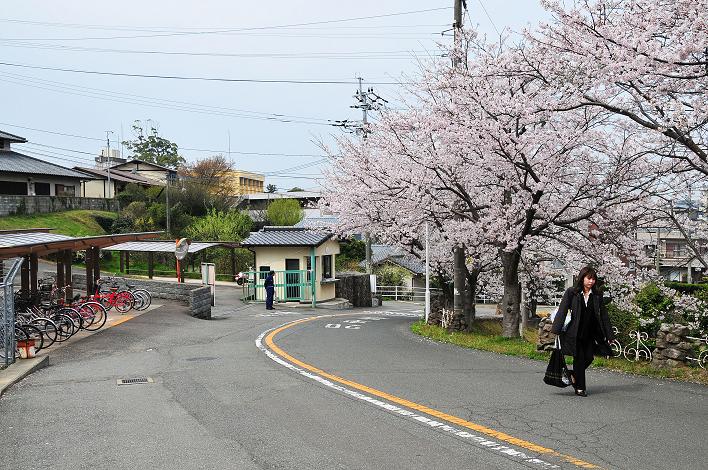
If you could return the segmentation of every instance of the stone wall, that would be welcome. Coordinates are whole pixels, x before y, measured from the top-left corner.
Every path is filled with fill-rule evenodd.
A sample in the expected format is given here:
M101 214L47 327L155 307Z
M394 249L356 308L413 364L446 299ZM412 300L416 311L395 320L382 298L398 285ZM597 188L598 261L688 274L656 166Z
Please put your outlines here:
M189 291L189 301L188 303L191 316L198 318L207 319L211 319L211 287L207 286L203 286Z
M369 275L361 273L336 273L337 282L335 288L335 297L347 299L351 303L353 307L372 307L372 295Z
M536 347L538 351L552 351L555 347L555 335L551 333L552 323L550 316L542 318L538 326L538 338Z
M691 356L695 347L692 341L687 338L690 334L690 329L686 326L678 324L662 324L656 338L656 347L653 352L652 357L652 365L659 367L675 367L688 362L685 358Z
M100 210L118 212L120 209L118 200L114 199L76 197L43 196L0 195L0 216L4 216L14 214L24 214L47 213L78 209L91 210Z
M198 318L207 319L211 319L211 295L210 288L199 284L181 283L143 279L134 279L130 278L129 282L137 287L146 289L154 299L167 299L184 303L189 306L190 315ZM81 289L85 289L86 285L86 274L72 274L72 285L77 288Z

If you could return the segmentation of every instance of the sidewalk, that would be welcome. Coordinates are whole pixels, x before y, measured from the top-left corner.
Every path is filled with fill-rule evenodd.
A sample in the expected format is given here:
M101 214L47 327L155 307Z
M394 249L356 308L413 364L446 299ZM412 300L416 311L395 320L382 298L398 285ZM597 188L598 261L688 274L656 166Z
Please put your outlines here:
M134 311L124 314L120 314L112 310L108 312L108 317L105 324L100 330L94 331L81 330L65 341L60 343L56 342L50 347L42 350L37 353L35 358L27 359L23 359L17 358L15 363L0 371L0 398L7 389L35 371L40 369L49 365L50 353L93 335L101 332L156 309L163 305L153 303L150 307L143 311Z

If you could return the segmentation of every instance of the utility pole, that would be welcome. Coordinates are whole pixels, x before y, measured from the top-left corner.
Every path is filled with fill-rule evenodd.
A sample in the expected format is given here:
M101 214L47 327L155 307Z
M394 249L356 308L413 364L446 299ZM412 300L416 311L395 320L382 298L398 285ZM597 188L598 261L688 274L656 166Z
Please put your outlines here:
M333 125L347 129L353 128L356 131L362 133L362 147L365 151L365 144L368 133L368 111L379 109L379 107L388 101L375 93L373 88L371 87L364 91L362 85L363 81L363 77L357 77L359 86L354 96L358 103L350 107L354 108L358 108L362 110L362 119L361 123L353 123L347 120L338 121ZM371 248L371 240L370 235L367 231L365 234L366 256L365 264L367 273L372 275Z
M363 146L367 137L368 119L368 111L370 107L368 100L368 94L363 93L362 85L363 77L358 77L359 86L357 94L355 96L360 102L359 106L362 110L362 130ZM365 232L365 266L367 274L372 275L371 247L371 239L369 231Z
M166 175L166 184L165 188L166 196L166 227L167 235L170 236L170 207L169 196L170 174L169 169Z
M111 176L110 172L111 162L110 136L113 132L109 130L106 131L107 151L108 160L107 171L108 196L108 198L111 198ZM105 191L104 196L105 198Z
M453 294L453 316L462 316L464 308L465 276L465 250L463 245L455 245L453 253ZM460 65L460 59L458 55L461 38L463 0L454 0L454 21L453 25L454 37L454 47L453 66L456 67Z

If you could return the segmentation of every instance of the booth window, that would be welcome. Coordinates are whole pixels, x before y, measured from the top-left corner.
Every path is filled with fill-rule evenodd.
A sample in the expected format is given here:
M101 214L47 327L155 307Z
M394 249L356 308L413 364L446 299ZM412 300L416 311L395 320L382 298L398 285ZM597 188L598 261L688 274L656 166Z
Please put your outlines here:
M323 271L322 278L325 279L330 279L334 277L333 275L332 268L332 255L324 255L322 258Z
M259 276L261 280L265 280L267 276L271 269L270 266L260 266L259 268L260 274L259 272Z

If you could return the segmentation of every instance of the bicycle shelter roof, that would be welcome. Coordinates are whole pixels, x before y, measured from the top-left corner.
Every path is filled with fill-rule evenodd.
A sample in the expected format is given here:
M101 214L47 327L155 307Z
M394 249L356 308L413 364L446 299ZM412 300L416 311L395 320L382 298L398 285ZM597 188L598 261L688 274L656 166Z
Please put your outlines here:
M123 242L149 239L158 237L164 232L145 232L118 234L113 234L84 237L72 237L64 235L35 231L20 231L12 232L8 231L0 234L0 258L9 258L14 256L35 255L42 255L64 250L80 251L93 247L101 248Z
M103 250L116 251L151 252L158 252L175 253L175 241L134 241L132 242L126 242L104 247ZM190 242L188 253L196 253L202 250L216 246L235 247L239 244L232 242Z

